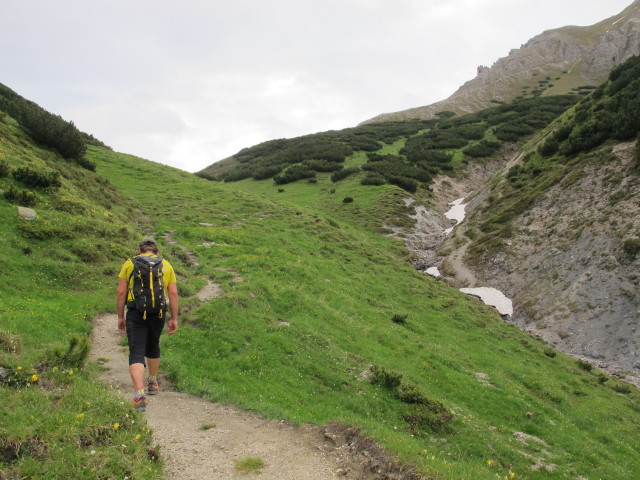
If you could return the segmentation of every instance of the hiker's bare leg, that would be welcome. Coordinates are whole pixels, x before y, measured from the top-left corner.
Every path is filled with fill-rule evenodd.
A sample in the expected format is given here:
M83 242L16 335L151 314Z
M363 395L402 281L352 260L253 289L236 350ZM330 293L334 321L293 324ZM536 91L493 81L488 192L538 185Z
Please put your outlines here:
M134 363L129 366L130 373L133 385L134 390L138 390L143 389L144 372L145 368L143 363Z
M160 360L160 358L147 358L147 363L149 370L149 377L153 377L157 376L159 368Z

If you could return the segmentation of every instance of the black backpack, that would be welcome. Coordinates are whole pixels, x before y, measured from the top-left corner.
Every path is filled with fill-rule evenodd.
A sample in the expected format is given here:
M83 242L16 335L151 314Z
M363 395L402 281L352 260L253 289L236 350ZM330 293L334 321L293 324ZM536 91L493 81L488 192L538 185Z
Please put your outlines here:
M142 314L143 321L146 319L147 314L153 314L162 318L166 309L166 301L164 287L163 270L163 264L162 257L154 257L141 255L131 258L133 269L129 279L133 278L133 283L130 290L133 300L128 303L129 309L135 309Z

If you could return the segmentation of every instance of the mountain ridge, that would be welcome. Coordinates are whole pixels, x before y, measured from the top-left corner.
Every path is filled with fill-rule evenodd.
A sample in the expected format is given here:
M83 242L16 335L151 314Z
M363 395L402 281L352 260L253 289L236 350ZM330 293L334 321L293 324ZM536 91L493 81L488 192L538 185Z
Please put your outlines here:
M428 105L391 113L384 113L362 122L361 125L383 121L417 118L425 119L432 118L439 112L450 111L460 114L473 112L491 105L492 101L511 101L521 96L562 94L571 92L583 85L594 86L605 80L612 67L640 53L640 0L635 0L631 5L618 14L587 27L569 26L548 30L534 37L517 49L512 49L507 56L499 59L490 67L479 66L477 76L466 82L447 99Z

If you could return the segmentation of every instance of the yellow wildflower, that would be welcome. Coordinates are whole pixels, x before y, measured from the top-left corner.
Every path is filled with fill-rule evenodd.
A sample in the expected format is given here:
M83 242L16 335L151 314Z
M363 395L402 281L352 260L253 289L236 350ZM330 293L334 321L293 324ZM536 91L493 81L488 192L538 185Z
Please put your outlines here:
M24 368L21 366L17 366L17 370L20 371Z
M84 417L84 413L78 413L80 414L76 415L77 420L78 419L82 419Z
M120 427L120 424L118 423L114 423L113 425L113 429L116 430Z
M512 479L516 476L516 474L510 470L509 473L509 478Z
M68 375L71 376L72 376L74 372L73 373L73 369L71 369L70 371L69 369Z
M493 461L491 460L487 460L486 464L488 465L486 466L492 467L493 465Z
M33 374L31 378L32 382L36 383L39 379L38 375L37 374Z
M142 437L140 436L142 435L138 434L134 437L134 441L136 441L140 439Z

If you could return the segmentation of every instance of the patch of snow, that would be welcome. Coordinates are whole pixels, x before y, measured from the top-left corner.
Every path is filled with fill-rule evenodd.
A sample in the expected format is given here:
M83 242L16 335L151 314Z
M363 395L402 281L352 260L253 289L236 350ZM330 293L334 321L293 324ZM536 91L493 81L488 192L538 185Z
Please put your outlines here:
M445 213L445 217L451 220L455 220L456 224L450 228L445 230L445 234L449 234L453 230L454 226L459 224L464 220L466 212L465 213L466 204L462 203L466 197L463 197L448 204L451 208Z
M426 273L436 278L441 276L438 267L430 267L426 269Z
M513 305L511 300L500 291L494 288L486 287L478 287L476 288L461 288L460 291L480 298L485 304L496 308L501 315L513 315Z

